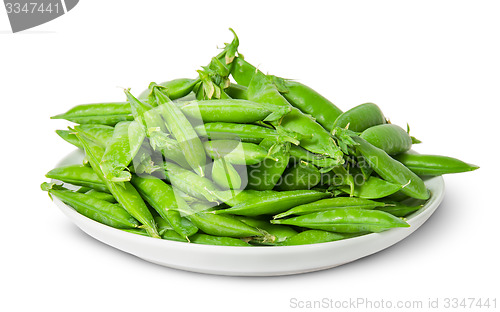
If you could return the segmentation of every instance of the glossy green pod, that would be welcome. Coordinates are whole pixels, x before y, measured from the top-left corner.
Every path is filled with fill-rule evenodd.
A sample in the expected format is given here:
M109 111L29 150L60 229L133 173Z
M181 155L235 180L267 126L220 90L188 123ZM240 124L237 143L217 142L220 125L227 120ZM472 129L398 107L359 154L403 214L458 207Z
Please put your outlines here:
M436 176L444 174L458 173L472 171L478 169L479 167L475 165L466 163L458 159L445 156L434 155L416 154L405 153L396 156L395 159L399 161L413 172L419 175L425 175Z
M374 126L386 123L386 120L382 112L379 107L375 104L371 103L366 103L357 106L343 113L335 120L334 127L339 127L344 128L348 126L348 130L349 129L355 132L361 132L373 126Z
M112 102L110 103L101 103L77 105L66 112L55 116L52 116L51 119L64 119L79 124L99 124L113 126L121 121L131 121L134 119L131 111L130 105L126 102Z
M409 134L405 130L398 126L393 124L381 124L369 128L365 130L361 133L360 137L364 139L371 144L383 150L390 155L394 155L402 153L407 151L411 149L412 145L412 140Z

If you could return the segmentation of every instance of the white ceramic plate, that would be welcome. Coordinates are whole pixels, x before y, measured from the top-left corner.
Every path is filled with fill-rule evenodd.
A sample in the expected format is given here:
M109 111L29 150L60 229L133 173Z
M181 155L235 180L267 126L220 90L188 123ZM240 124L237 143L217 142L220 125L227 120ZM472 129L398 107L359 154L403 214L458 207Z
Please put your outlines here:
M266 276L296 274L326 269L341 265L375 253L388 247L404 239L420 227L432 214L440 204L444 196L444 182L442 177L434 177L425 182L432 195L424 207L408 217L409 228L396 228L380 233L375 233L345 240L311 245L272 247L236 247L201 245L156 239L129 233L101 224L84 216L54 197L54 202L75 224L87 234L104 243L123 251L157 264L173 268L204 273L226 275L253 276ZM58 165L64 165L81 163L84 154L78 150L67 155Z

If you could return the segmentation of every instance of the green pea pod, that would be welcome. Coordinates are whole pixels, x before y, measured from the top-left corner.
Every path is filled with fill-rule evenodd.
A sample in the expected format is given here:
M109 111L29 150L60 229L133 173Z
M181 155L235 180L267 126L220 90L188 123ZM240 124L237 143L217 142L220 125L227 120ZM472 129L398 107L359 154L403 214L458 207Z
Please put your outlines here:
M317 92L309 87L296 81L281 78L274 76L270 76L282 94L290 104L299 109L304 113L310 115L315 118L317 122L330 132L333 130L335 121L342 113L340 109L327 99Z
M213 140L211 141L204 142L204 147L206 152L210 157L215 158L219 155L223 156L228 163L239 165L253 165L259 163L268 157L268 152L257 144L241 142L236 140Z
M204 176L204 168L206 164L206 156L203 145L189 121L185 117L180 109L168 98L164 92L164 88L153 83L149 86L156 99L157 104L163 117L167 123L168 127L170 131L178 142L180 148L184 154L187 162L196 173L201 176Z
M256 71L256 67L255 67L244 60L241 55L235 58L234 57L233 65L231 69L231 75L235 80L238 84L248 88L253 77ZM248 89L247 91L247 97L248 95Z
M331 158L327 157L323 155L312 153L299 146L291 145L289 151L291 157L298 161L305 161L315 165L321 168L329 169L333 167L338 165L338 162Z
M286 130L298 133L302 136L299 144L308 151L328 156L336 160L339 164L343 164L343 154L333 140L331 136L320 124L316 123L314 119L308 115L303 114L300 110L294 108L277 123ZM269 78L257 69L248 88L248 95L250 100L261 103L268 103L280 106L286 107L290 106L286 99L280 94L276 87Z
M275 219L282 218L291 215L302 215L315 212L332 210L335 209L346 209L350 208L365 209L374 209L374 208L386 205L383 203L365 199L353 197L337 197L335 198L331 198L319 200L314 202L298 206L295 207L283 213L274 216Z
M210 236L212 235L202 234L197 234L192 236L191 238L191 242L197 244L213 245L224 246L237 246L235 247L244 246L249 246L251 245L247 243L240 239L230 237Z
M334 127L344 128L348 126L348 130L349 129L355 132L362 132L370 127L386 123L386 120L382 112L379 107L375 104L371 103L366 103L357 106L343 113L335 120Z
M118 123L115 128L112 139L106 147L105 151L100 163L105 178L113 182L118 182L129 181L131 177L128 167L139 150L144 140L145 136L144 130L138 122L133 121L131 122L127 121Z
M291 144L287 143L279 145L280 149L272 155L272 158L266 158L261 162L252 166L248 167L248 187L252 189L261 191L273 189L279 181L289 162L290 156L289 150ZM277 143L276 138L265 138L259 145L265 149L270 150Z
M316 230L306 230L285 240L281 245L282 246L304 245L322 243L336 241L352 237L352 235L336 233L328 232L330 231Z
M56 168L49 171L45 176L48 178L57 180L74 185L87 187L103 192L109 192L105 184L99 177L91 167L82 165L69 165Z
M231 83L227 89L225 90L227 95L234 99L241 99L248 100L248 88L242 85Z
M378 210L383 211L391 214L397 217L405 217L410 214L416 211L417 211L423 207L423 204L415 205L407 205L403 203L399 202L390 202L385 201L386 205L384 206L378 207L374 209Z
M99 142L102 146L106 146L111 138L112 137L114 128L109 126L104 125L92 124L87 124L85 125L81 125L82 128L89 133L89 136L95 141ZM81 149L83 149L78 139L72 131L66 130L56 130L57 134L66 141L75 146Z
M411 149L412 144L412 140L409 134L405 130L398 126L393 124L381 124L369 128L363 131L360 137L364 139L371 144L383 150L390 155L394 155L402 153L407 151Z
M402 185L386 181L376 177L372 176L367 180L364 183L357 185L354 188L353 196L365 199L376 199L385 197L393 194L403 189ZM339 188L343 191L350 194L351 190L350 187L344 187Z
M306 162L302 161L297 163L293 166L286 170L281 178L280 182L276 186L276 190L282 191L299 190L310 189L319 184L321 180L321 174L319 170L313 165Z
M183 200L176 196L172 187L161 180L152 176L147 176L141 177L134 175L131 181L134 186L141 195L149 204L164 220L168 221L172 228L183 237L188 237L196 233L198 229L192 223L187 220L182 220L179 211L179 202L183 202ZM180 205L182 206L188 205L185 202Z
M53 184L45 183L42 185L42 189L48 192L51 196L55 196L65 203L72 207L81 214L91 219L115 228L135 228L139 226L139 223L126 211L119 204L114 204L91 195L85 194L62 189L56 189Z
M187 218L202 231L207 234L211 235L233 237L237 238L269 235L234 218L227 216L215 214L211 212L199 212L186 215Z
M218 122L214 123L208 123L194 127L199 136L205 136L212 140L227 140L231 139L236 140L240 140L244 142L259 144L264 138L274 138L278 137L278 133L273 129L251 124L243 124L231 123Z
M91 189L87 191L86 190L85 194L89 195L97 199L103 200L112 203L116 203L116 199L110 194L109 193L96 191L95 189Z
M272 215L283 212L295 206L304 204L328 197L331 194L310 190L298 190L294 191L287 191L265 194L256 198L247 200L247 201L229 208L215 211L216 214L231 214L247 216Z
M271 220L272 224L285 224L299 226L307 228L344 233L381 232L392 228L401 227L410 227L406 222L385 212L376 210L354 209L336 209L333 210L317 212L287 219Z
M134 119L131 110L130 105L126 102L114 102L110 103L106 103L84 104L73 107L65 113L50 117L53 119L63 119L80 124L99 124L113 126L121 121L130 121Z
M218 202L220 199L218 194L222 191L211 181L207 178L201 177L193 172L172 163L167 162L165 165L165 171L167 179L169 180L172 186L179 189L183 192L189 195L202 200L207 200L210 202Z
M67 130L56 130L56 132L62 139L78 148L83 149L78 139L71 131Z
M224 189L240 189L242 185L242 180L239 174L236 170L233 165L224 159L224 157L216 158L213 163L212 168L212 180L218 185Z
M291 110L291 108L264 103L258 103L246 100L230 99L220 99L218 100L208 100L188 102L181 106L180 108L187 117L201 119L206 123L211 122L253 123L259 121L275 121L280 119Z
M175 100L186 96L193 91L194 86L199 83L199 79L181 78L160 83L159 85L165 87L167 96L172 100ZM147 100L151 90L147 89L141 93L138 98L143 100Z
M409 196L419 199L428 199L430 195L422 179L398 161L392 158L384 151L372 145L362 138L353 135L353 138L358 145L356 145L357 150L363 155L371 167L385 180L402 186L402 192Z
M107 180L104 176L104 174L100 167L100 161L104 153L103 149L100 146L88 139L83 131L77 127L75 127L77 137L78 137L84 147L88 160L95 172L106 186L117 201L126 211L136 219L143 224L143 226L148 232L151 237L159 238L154 220L148 208L137 191L130 182L120 182L118 183Z
M143 236L150 237L150 236L146 230L139 228L135 229L121 229L124 231L132 234L139 235Z
M261 191L257 190L245 189L240 192L235 196L226 200L224 203L232 207L246 202L250 200L254 200L264 195L274 194L278 193L277 191L269 190L265 190Z
M281 225L276 225L272 224L267 220L241 216L236 216L237 219L251 226L265 231L270 234L271 240L264 240L269 237L256 237L250 240L251 243L262 245L275 245L281 243L291 237L297 234L297 231L290 227Z
M396 156L395 159L400 162L416 174L421 175L437 176L444 174L458 173L472 171L478 169L479 167L475 165L466 163L458 159L445 156L434 155L416 154L405 153Z

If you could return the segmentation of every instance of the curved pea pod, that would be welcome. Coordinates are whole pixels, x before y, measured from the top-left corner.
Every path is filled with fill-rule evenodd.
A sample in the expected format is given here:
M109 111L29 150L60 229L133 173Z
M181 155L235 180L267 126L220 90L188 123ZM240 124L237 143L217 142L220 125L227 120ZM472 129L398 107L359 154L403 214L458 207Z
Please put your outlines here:
M458 173L472 171L478 169L479 167L475 165L466 163L458 159L445 156L434 155L416 154L405 153L396 156L395 159L399 161L417 175L423 175L436 176L444 174Z
M112 102L110 103L104 103L86 104L78 105L72 108L65 113L50 117L53 119L63 119L80 124L99 124L112 126L121 121L130 121L134 120L130 106L127 102Z
M286 191L264 194L262 196L252 199L247 200L247 201L229 208L215 211L216 214L231 214L247 216L272 215L283 212L295 206L304 204L328 197L331 194L310 190L297 190L295 191Z
M288 131L294 132L301 135L300 145L307 150L319 154L326 155L336 160L339 164L343 164L343 153L335 143L332 138L329 132L327 131L310 116L306 115L296 108L292 108L292 110L276 123ZM260 71L256 70L254 75L248 88L248 95L250 100L261 103L267 103L285 107L291 106L285 98L280 93L272 81Z
M260 236L269 235L234 218L227 216L215 214L212 212L196 212L198 213L187 214L186 217L203 232L210 235L233 237L240 238L245 237Z
M297 163L293 166L285 171L280 181L276 186L276 189L280 191L299 190L310 189L319 184L321 180L321 174L319 170L313 165L303 161Z
M385 212L376 210L354 209L336 209L333 210L317 212L287 219L271 220L272 224L285 224L299 226L308 228L343 233L381 232L392 228L401 227L410 227L406 222Z
M261 121L274 121L278 120L286 114L290 112L291 108L264 103L258 103L246 100L230 99L219 99L217 100L207 100L187 102L182 106L180 108L185 115L192 118L202 119L204 123L213 122L250 123Z
M80 125L89 135L93 140L98 142L100 145L105 146L107 145L113 134L114 128L110 126L95 124L88 124L84 125ZM61 138L79 148L83 149L80 142L76 136L72 131L68 130L56 130L56 132Z
M110 194L109 193L96 191L95 189L91 189L85 192L86 195L89 195L97 199L106 201L112 203L116 203L116 199Z
M162 239L163 239L182 242L188 242L188 240L185 235L179 233L175 231L168 221L167 221L160 216L158 215L159 216L154 216L155 222L157 223L158 231ZM184 218L186 221L188 220Z
M169 223L172 228L183 237L189 237L198 231L197 227L187 220L182 218L179 212L179 203L186 205L181 198L176 196L172 187L161 180L152 176L146 177L141 177L134 175L131 181L139 193L160 216Z
M213 163L212 168L212 180L218 185L224 189L240 189L242 186L242 179L237 171L232 164L228 162L223 158L216 158Z
M261 191L273 189L279 181L289 162L290 157L289 150L291 144L287 143L276 145L277 141L273 138L266 138L260 144L260 146L267 150L271 150L275 146L279 146L279 149L272 154L272 158L267 158L257 164L248 167L248 182L247 184L248 188Z
M61 181L67 183L79 186L88 187L94 189L98 191L109 192L105 184L99 177L91 167L82 165L69 165L56 168L49 171L45 176L49 178Z
M233 246L240 247L251 246L251 245L238 238L226 237L214 236L200 233L200 234L193 235L190 239L191 243L200 244L210 245L225 246Z
M200 80L199 79L181 78L176 79L160 83L159 85L165 87L167 96L172 100L179 99L186 96L193 91L193 89ZM147 99L150 93L150 89L146 89L139 95L139 99Z
M250 217L240 216L236 216L237 219L253 227L263 230L268 233L271 237L256 237L250 240L250 242L255 244L270 245L275 245L283 242L289 238L297 234L297 231L290 227L282 225L275 225L270 223L269 220L259 219Z
M402 192L409 196L419 199L428 199L430 195L422 179L398 161L392 158L384 151L372 145L362 138L353 135L353 138L357 144L356 148L363 156L376 173L385 180L402 186Z
M230 139L235 140L240 140L243 142L254 143L259 144L264 138L273 138L278 136L278 133L273 129L251 124L241 124L233 123L218 122L214 123L208 123L194 127L199 136L205 136L212 140L226 140Z
M139 123L135 121L129 122L119 122L114 129L113 136L107 146L101 159L100 166L105 178L113 182L118 182L129 181L131 177L128 166L131 162L139 150L143 142L146 135L143 129Z
M234 58L232 67L231 68L231 75L235 80L238 84L243 86L248 87L256 71L256 67L255 67L244 60L241 55Z
M407 151L411 149L412 143L412 139L408 133L405 130L398 126L393 124L381 124L369 128L365 130L361 133L360 137L364 139L371 144L383 150L390 155L394 155L402 153Z
M218 202L220 198L218 194L222 191L213 182L206 178L200 176L191 171L174 164L166 162L165 165L165 171L167 179L171 184L174 187L189 195L202 200L207 200L210 202Z
M279 90L288 102L293 106L301 110L303 113L308 114L315 118L317 122L330 132L333 130L335 121L342 113L340 109L323 96L311 88L303 84L293 80L285 79L274 76L270 76L277 86Z
M161 115L165 120L170 131L179 144L180 148L184 154L187 162L196 173L201 176L204 176L204 168L207 163L206 160L206 155L202 143L193 127L181 111L166 95L163 87L156 85L153 82L150 87L155 98Z
M276 219L285 217L291 215L302 215L315 212L332 210L337 209L350 209L354 208L361 209L374 209L374 208L383 206L386 204L379 202L360 198L352 197L338 197L334 198L329 198L320 200L310 203L302 205L297 206L283 213L277 215L272 218Z
M206 152L210 157L215 158L219 155L224 157L229 163L239 165L253 165L259 163L268 157L268 152L257 144L241 142L236 140L213 140L211 141L204 142L204 147Z
M319 230L306 230L291 237L282 242L280 246L285 246L302 245L322 243L336 241L352 237L352 235L331 232L327 231Z
M139 227L139 223L125 210L120 205L111 203L107 201L99 199L91 195L74 192L68 190L60 189L58 190L53 184L44 183L42 185L42 189L48 192L51 196L55 196L65 203L72 207L81 214L91 219L115 228L135 228Z
M245 189L240 192L235 196L228 199L224 201L224 203L232 207L243 203L248 201L249 200L254 200L264 195L274 194L278 193L277 191L269 190L265 190L261 191L257 190Z
M133 187L131 183L127 181L118 183L109 181L105 178L100 166L100 161L104 153L102 148L87 137L83 131L77 127L75 127L77 136L84 147L87 158L94 171L106 186L107 188L121 206L131 215L136 219L143 224L143 228L147 231L150 236L156 238L160 238L153 217L146 204L145 204L137 190Z
M382 112L379 107L375 104L371 103L364 103L353 108L343 113L335 120L334 127L344 128L348 126L348 130L349 129L355 132L361 132L373 126L374 126L386 123L386 120Z
M355 185L354 189L353 196L365 199L376 199L385 197L393 194L401 190L402 190L403 186L395 183L389 182L373 176L372 176L361 184ZM341 190L349 194L351 191L350 187L345 187L340 187Z
M248 100L248 88L242 85L231 83L227 89L225 89L226 94L230 96L231 98L236 99L241 99Z
M308 162L317 166L321 168L331 168L338 165L338 161L328 157L310 152L299 146L291 145L289 151L291 157L298 161L300 160Z

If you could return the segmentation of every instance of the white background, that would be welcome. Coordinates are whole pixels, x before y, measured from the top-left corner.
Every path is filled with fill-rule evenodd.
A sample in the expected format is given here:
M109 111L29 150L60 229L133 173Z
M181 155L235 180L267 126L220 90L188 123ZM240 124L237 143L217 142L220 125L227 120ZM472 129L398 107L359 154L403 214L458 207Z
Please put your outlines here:
M22 33L12 34L5 11L0 7L1 166L1 210L0 299L3 311L183 311L290 311L290 298L302 300L343 299L365 297L371 300L425 300L437 297L496 297L499 306L498 288L499 266L498 248L500 208L498 202L498 115L500 103L500 80L499 3L495 1L186 1L110 1L84 0L63 17ZM233 27L241 38L240 50L251 63L258 64L263 71L290 78L297 78L328 97L344 110L367 101L376 102L393 122L402 125L410 123L413 135L425 142L415 148L418 152L450 155L481 166L477 172L445 176L447 193L443 203L429 221L410 237L385 251L335 269L294 276L266 278L223 277L184 272L154 265L109 247L87 236L69 221L39 188L45 173L73 148L56 136L53 130L65 128L69 123L48 119L77 104L124 99L121 87L130 87L137 94L152 81L158 82L179 77L192 77L199 66L207 64L222 43L233 39L227 27Z

